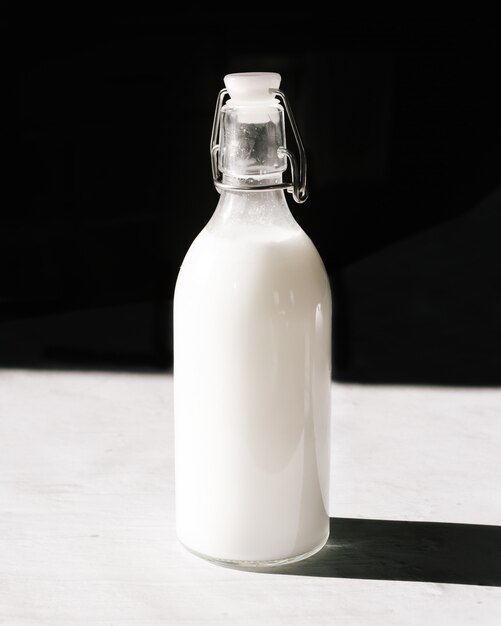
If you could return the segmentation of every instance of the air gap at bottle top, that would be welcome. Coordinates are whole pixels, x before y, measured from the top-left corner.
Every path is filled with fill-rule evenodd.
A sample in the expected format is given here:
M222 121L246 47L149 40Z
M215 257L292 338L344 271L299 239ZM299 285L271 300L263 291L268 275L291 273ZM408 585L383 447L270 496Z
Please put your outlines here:
M304 559L322 548L328 537L329 450L331 371L331 290L325 268L315 246L291 214L283 192L288 191L298 203L306 199L306 164L303 146L286 97L280 90L279 73L229 73L218 97L211 141L212 173L220 197L215 212L189 248L178 273L174 301L174 386L177 538L188 550L209 560L238 567L269 566ZM287 147L284 107L299 150L299 163ZM282 181L289 169L292 181Z

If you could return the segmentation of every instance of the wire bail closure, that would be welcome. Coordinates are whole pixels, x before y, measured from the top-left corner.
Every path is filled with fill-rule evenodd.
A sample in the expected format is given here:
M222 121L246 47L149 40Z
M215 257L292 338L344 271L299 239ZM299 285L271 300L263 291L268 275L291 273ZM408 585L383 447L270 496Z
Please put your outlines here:
M277 95L282 101L291 126L298 149L299 157L299 164L294 154L284 146L277 149L278 156L287 158L290 163L292 182L287 182L256 186L235 186L222 182L222 173L218 167L218 159L219 145L218 141L221 119L221 111L225 98L228 94L228 90L224 88L218 94L210 144L211 164L214 184L219 193L225 190L256 192L274 190L284 190L292 194L294 199L298 204L307 201L308 193L306 186L306 155L297 125L287 98L280 89L270 89L270 93Z

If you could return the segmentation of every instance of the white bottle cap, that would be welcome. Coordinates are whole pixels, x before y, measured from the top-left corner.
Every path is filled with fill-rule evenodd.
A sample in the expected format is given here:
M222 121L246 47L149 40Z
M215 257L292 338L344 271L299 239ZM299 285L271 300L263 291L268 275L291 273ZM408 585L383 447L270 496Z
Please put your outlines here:
M224 77L224 81L233 105L244 105L269 104L274 101L275 95L269 89L279 89L281 78L280 74L273 72L244 72L228 74Z

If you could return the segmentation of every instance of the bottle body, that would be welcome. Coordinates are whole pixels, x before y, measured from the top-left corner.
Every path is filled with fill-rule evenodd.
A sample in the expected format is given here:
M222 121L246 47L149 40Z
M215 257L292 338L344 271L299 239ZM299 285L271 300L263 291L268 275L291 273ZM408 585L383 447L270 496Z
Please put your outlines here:
M329 478L331 363L331 293L327 274L315 246L290 214L282 191L265 191L256 193L223 192L215 215L191 245L179 272L174 299L174 382L177 534L180 541L192 551L211 560L238 563L268 564L297 560L323 547L329 532L328 500Z

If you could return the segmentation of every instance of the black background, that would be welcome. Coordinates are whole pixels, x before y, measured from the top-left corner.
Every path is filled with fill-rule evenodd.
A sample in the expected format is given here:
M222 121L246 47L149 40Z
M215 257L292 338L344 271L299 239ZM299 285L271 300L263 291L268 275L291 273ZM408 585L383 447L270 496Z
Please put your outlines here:
M470 15L466 19L358 17L354 20L279 13L258 19L245 14L205 15L189 14L108 19L79 15L35 16L2 22L3 113L3 176L0 227L0 366L166 370L172 366L172 300L177 271L191 241L210 218L219 197L212 184L208 147L215 102L226 72L277 70L292 106L308 155L310 199L302 206L288 201L297 220L315 242L331 279L334 298L334 378L363 382L498 385L501 381L501 98L499 94L501 50L495 21Z

